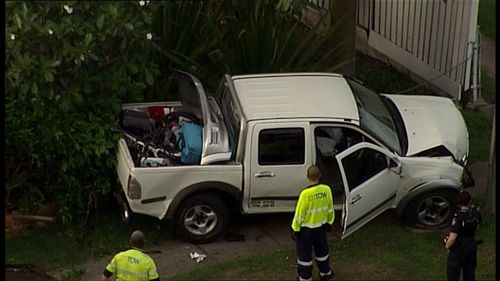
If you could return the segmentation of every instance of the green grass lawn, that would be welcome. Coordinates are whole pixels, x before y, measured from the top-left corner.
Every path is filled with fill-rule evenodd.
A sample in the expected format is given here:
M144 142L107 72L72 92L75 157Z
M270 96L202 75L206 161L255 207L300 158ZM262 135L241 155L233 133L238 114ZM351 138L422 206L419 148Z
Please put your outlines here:
M436 231L426 232L410 230L401 225L393 212L388 211L373 221L366 225L344 240L330 237L330 252L332 269L337 280L442 280L446 279L446 264L447 252L443 247L442 240L444 236L444 231ZM296 256L294 248L265 254L218 263L189 272L177 275L166 280L293 280L296 276ZM485 219L478 230L477 237L484 241L478 251L477 280L494 280L496 276L495 265L496 230L494 217L486 214ZM318 278L316 268L314 277Z

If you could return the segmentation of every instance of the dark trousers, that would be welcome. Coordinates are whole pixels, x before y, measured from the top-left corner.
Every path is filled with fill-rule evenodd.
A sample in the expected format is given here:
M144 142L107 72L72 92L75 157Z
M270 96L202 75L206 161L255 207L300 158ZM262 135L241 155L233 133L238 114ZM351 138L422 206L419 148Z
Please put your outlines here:
M475 271L477 263L477 244L475 239L468 239L470 240L457 241L452 247L448 256L447 265L447 275L449 281L456 281L460 280L461 271L463 274L463 281L475 281Z
M314 250L316 263L321 277L331 276L332 274L329 262L329 250L326 238L326 233L324 229L320 227L318 228L306 228L302 227L296 243L298 262L298 274L299 280L312 280L312 269L313 265L312 254L312 250Z

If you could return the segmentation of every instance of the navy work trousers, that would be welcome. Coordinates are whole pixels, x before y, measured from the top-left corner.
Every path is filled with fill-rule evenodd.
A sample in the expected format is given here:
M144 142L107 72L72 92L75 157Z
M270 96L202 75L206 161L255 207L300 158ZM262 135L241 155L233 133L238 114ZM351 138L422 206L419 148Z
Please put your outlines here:
M448 256L447 265L447 275L449 281L456 281L460 280L460 275L463 270L463 281L475 281L475 271L477 263L477 243L475 239L459 239L451 248Z
M296 246L298 259L298 274L299 280L312 280L312 269L313 265L312 254L312 250L314 249L316 263L320 273L320 278L328 277L332 275L331 269L329 263L329 250L325 231L322 227L314 228L310 228L302 227L298 237Z

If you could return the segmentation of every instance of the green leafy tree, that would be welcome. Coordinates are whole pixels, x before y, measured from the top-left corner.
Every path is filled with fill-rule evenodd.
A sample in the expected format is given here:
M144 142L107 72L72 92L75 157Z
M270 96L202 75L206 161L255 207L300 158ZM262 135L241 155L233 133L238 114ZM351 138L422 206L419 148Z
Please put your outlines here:
M5 35L6 57L5 66L6 70L5 121L6 135L5 158L6 180L6 205L11 208L36 209L46 201L56 201L59 206L59 217L63 223L77 222L83 218L86 211L100 201L103 195L108 194L116 176L114 175L116 136L110 130L111 125L116 119L122 101L142 101L146 91L159 75L156 53L151 46L156 39L151 27L152 17L158 5L149 1L117 2L98 2L66 1L62 2L7 2Z

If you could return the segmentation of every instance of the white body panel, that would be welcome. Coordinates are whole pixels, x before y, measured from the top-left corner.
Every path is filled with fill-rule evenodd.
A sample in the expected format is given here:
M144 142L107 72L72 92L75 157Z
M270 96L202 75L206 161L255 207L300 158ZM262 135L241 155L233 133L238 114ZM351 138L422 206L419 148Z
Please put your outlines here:
M454 156L457 159L461 159L464 155L468 153L468 133L462 116L450 99L442 97L428 96L414 96L392 95L385 95L389 98L396 104L403 118L406 127L409 144L407 155L410 156L425 150L441 145L445 146Z
M275 119L286 118L333 118L359 120L359 117L356 106L356 102L346 81L342 76L336 74L306 73L298 73L293 75L287 74L233 76L233 82L245 116L249 120Z
M401 179L396 199L392 207L395 208L397 204L409 191L423 183L429 182L440 179L448 179L460 183L463 171L463 167L455 163L451 157L438 157L434 158L428 157L399 157L402 167Z
M274 212L289 212L294 210L298 196L303 188L309 184L305 176L308 168L312 163L311 154L312 145L309 136L309 124L306 122L283 122L279 123L268 122L264 123L250 124L251 143L247 146L250 147L249 156L250 161L248 170L249 174L246 188L249 192L247 195L249 200L247 208L249 213L259 213L271 211ZM304 130L305 136L305 156L304 163L284 165L260 165L258 159L258 145L259 133L263 130L276 128L300 128Z
M158 167L134 167L130 157L127 157L128 151L124 140L120 140L118 154L118 163L117 170L123 191L127 194L127 185L129 176L133 177L141 184L141 198L136 200L131 199L127 197L130 207L133 212L144 214L157 217L161 219L165 216L169 206L172 201L179 192L188 187L201 182L218 182L230 185L241 191L242 166L236 163L223 165L198 166L194 165L188 166ZM166 199L157 202L149 203L144 203L140 201L163 197Z

